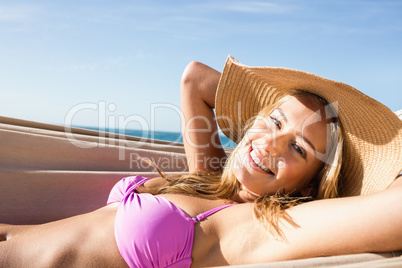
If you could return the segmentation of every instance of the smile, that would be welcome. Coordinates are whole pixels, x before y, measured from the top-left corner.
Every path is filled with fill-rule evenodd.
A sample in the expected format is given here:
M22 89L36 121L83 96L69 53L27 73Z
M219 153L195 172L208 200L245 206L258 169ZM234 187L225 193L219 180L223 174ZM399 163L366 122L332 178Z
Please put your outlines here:
M269 174L274 175L274 173L265 165L264 164L258 157L254 149L251 145L250 147L251 151L250 149L249 153L252 160L258 167L264 171Z

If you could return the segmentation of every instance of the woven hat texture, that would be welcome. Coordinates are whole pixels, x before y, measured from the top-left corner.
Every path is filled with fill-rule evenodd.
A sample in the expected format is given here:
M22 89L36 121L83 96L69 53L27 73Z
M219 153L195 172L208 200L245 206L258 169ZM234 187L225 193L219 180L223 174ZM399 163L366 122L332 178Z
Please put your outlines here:
M402 121L389 108L352 87L346 84L328 79L309 73L292 69L268 67L250 67L240 63L229 55L224 67L217 90L215 107L218 123L224 134L236 142L241 140L244 127L247 121L254 116L264 107L275 102L291 90L300 90L312 92L324 98L330 103L336 105L344 133L344 159L341 170L340 189L340 196L348 196L369 194L386 189L393 181L402 169Z

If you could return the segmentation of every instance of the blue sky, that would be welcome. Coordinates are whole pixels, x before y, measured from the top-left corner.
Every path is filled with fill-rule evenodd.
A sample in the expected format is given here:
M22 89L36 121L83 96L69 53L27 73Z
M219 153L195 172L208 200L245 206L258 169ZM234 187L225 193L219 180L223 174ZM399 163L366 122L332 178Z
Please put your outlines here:
M352 85L372 97L382 102L394 111L402 109L402 1L389 0L379 1L375 0L303 1L299 0L247 1L206 0L202 1L107 1L103 0L71 1L42 1L15 0L0 2L0 115L48 123L132 128L145 128L174 131L180 131L179 103L179 88L182 71L190 60L201 61L221 71L229 53L244 64L274 66L300 69Z

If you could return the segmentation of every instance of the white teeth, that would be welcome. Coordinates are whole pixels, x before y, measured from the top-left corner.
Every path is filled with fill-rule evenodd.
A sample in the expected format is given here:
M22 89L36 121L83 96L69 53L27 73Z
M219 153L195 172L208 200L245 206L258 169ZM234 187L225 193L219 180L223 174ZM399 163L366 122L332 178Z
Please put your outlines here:
M252 159L260 168L269 173L272 173L273 174L271 170L263 164L257 156L254 150L254 148L250 153L250 155Z

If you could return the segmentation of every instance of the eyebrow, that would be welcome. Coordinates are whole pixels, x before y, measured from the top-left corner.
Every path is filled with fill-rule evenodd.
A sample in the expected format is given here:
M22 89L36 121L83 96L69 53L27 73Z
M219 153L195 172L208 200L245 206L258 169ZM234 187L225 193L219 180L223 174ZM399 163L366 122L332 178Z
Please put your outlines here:
M300 131L296 132L296 136L300 138L312 148L314 153L314 157L316 157L316 150L314 144L300 132L298 132ZM281 116L286 123L288 121L286 116L282 109L279 107L274 110L277 110L281 115Z
M314 146L312 142L304 136L303 136L301 132L297 132L296 135L297 136L299 137L312 148L314 153L314 157L316 157L316 151Z
M279 106L278 108L274 109L278 111L285 122L287 122L288 121L286 116L283 111Z

